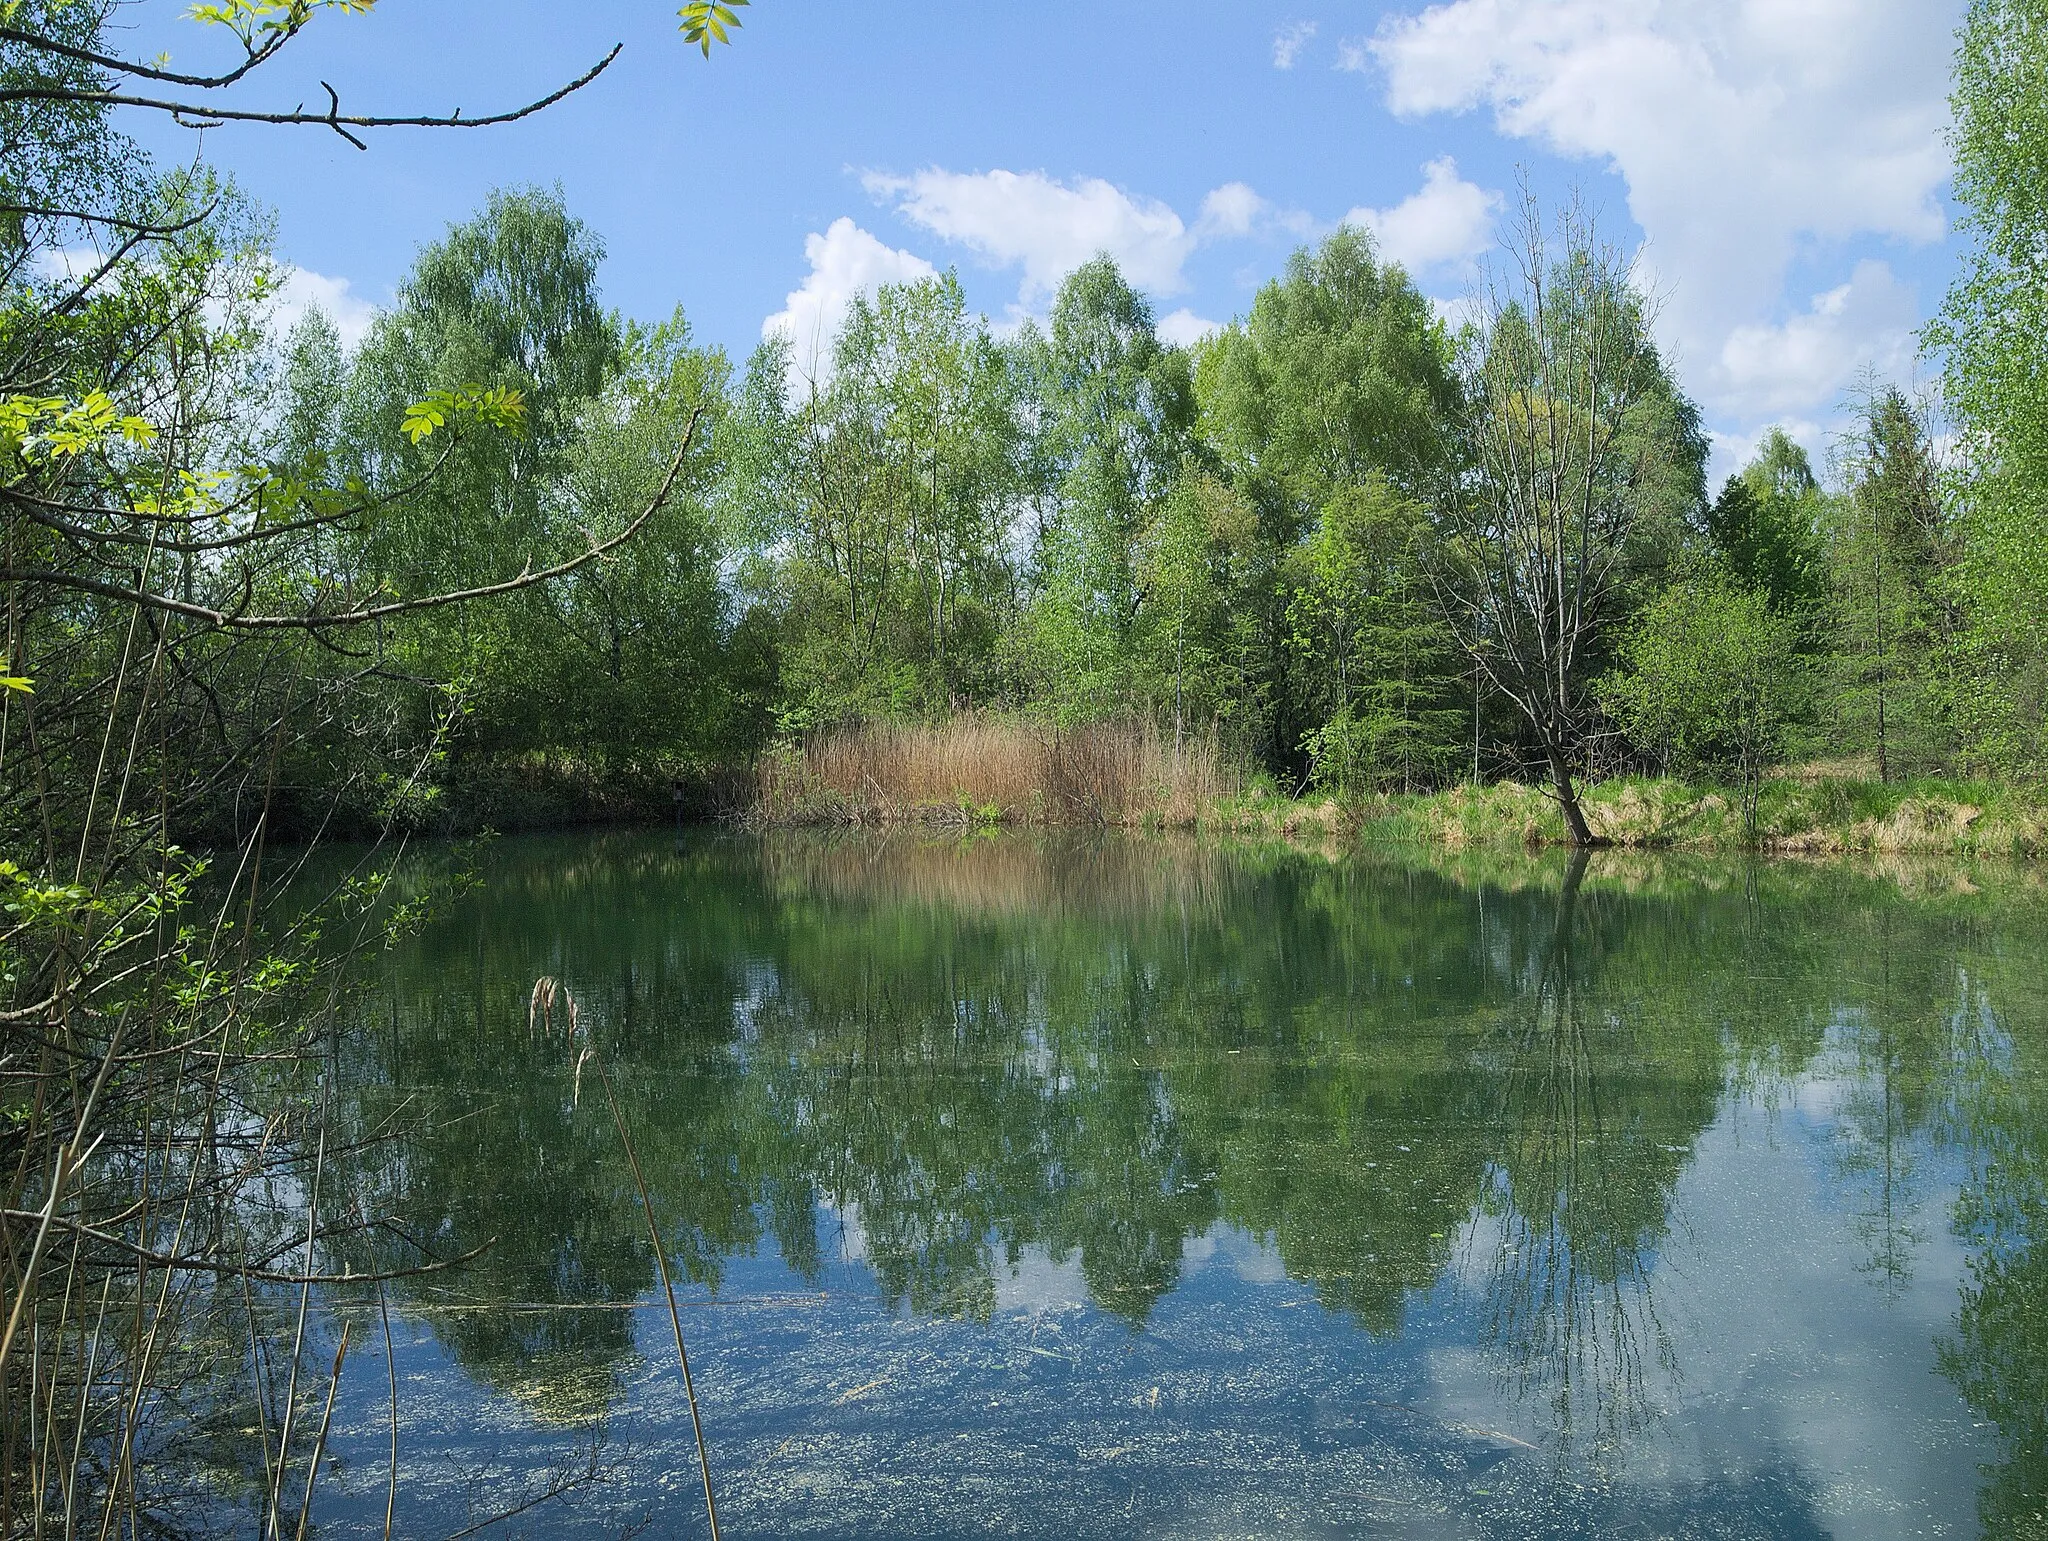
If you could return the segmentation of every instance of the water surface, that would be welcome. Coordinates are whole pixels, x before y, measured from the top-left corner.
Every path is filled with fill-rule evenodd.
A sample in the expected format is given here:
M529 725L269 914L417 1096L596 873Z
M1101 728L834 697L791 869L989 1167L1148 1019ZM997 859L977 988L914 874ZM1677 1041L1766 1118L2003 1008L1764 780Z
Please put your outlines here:
M358 1153L354 1183L442 1256L490 1245L473 1266L392 1286L405 1534L445 1535L531 1502L489 1535L703 1535L691 1430L645 1219L586 1046L610 1065L675 1275L729 1536L1856 1537L2048 1535L2048 897L2028 872L1546 860L1231 851L1161 840L748 839L710 836L507 840L485 853L478 883L385 958L341 1051L340 1095L360 1126L404 1131ZM381 1529L390 1435L382 1330L368 1296L331 1303L357 1323L319 1515L330 1534ZM529 1025L530 986L550 974L575 996L579 1022Z

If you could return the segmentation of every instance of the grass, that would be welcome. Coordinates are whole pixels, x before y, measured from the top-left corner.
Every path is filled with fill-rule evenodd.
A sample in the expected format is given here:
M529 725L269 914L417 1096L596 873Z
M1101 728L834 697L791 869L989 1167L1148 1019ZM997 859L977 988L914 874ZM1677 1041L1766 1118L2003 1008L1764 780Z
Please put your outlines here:
M1767 783L1760 792L1754 837L1745 824L1738 795L1726 788L1702 787L1671 778L1626 777L1593 784L1581 790L1588 823L1602 840L1624 849L1716 850L1752 848L1789 854L1941 854L2031 857L2048 853L2048 795L2022 788L1927 778L1885 783L1851 777L1791 775ZM1353 809L1353 828L1370 836L1462 847L1539 846L1563 844L1566 832L1555 805L1542 790L1513 783L1460 788L1414 798L1378 799Z
M1507 781L1410 796L1290 797L1232 772L1209 742L1180 746L1140 721L1063 729L1016 718L965 716L934 724L870 724L834 732L766 758L760 769L753 817L765 825L990 827L1083 825L1164 828L1304 844L1339 844L1361 839L1465 849L1537 848L1565 844L1564 823L1546 789ZM1761 788L1753 833L1735 791L1669 778L1623 776L1581 788L1587 820L1600 840L1619 849L1709 851L1753 848L1785 854L1935 854L2033 857L2048 854L2048 790L1931 777L1880 783L1846 764L1791 771Z

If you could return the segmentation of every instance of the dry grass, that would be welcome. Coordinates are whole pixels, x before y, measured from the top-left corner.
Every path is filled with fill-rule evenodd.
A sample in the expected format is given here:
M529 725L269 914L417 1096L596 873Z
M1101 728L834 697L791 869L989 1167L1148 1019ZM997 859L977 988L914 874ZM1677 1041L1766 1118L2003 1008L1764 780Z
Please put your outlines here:
M1125 721L1066 728L1010 718L963 716L938 724L869 724L820 734L804 746L768 757L761 769L757 815L770 824L1118 825L1192 828L1219 800L1236 794L1237 783L1211 742L1190 740L1179 749L1145 722Z

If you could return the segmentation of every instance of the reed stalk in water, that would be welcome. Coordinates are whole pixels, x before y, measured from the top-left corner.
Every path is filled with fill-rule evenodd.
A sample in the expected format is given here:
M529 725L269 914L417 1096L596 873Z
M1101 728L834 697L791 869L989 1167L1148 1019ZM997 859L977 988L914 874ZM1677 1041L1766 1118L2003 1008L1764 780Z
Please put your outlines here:
M606 1060L587 1031L577 1062L578 1075L585 1059L596 1066L614 1124L633 1175L664 1292L692 1423L712 1541L721 1541L706 1437L687 1352L672 1275L644 1173L620 1106ZM572 995L551 978L544 978L535 985L529 1021L537 1014L551 1020L556 999L566 1002L566 1034L573 1042L580 1025L580 1011Z

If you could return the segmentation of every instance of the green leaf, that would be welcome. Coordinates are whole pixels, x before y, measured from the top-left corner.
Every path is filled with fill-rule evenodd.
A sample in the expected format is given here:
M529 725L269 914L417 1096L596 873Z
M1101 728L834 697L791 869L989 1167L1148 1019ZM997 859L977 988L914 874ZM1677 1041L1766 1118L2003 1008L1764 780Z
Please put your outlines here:
M25 676L0 676L0 689L25 694L33 694L33 679Z
M400 429L415 446L458 418L466 418L486 426L517 434L522 430L526 411L522 392L512 388L489 388L470 383L455 391L436 391L406 409Z
M708 60L713 41L730 45L729 30L738 30L742 25L735 10L748 4L750 0L693 0L679 12L686 41L698 45Z

